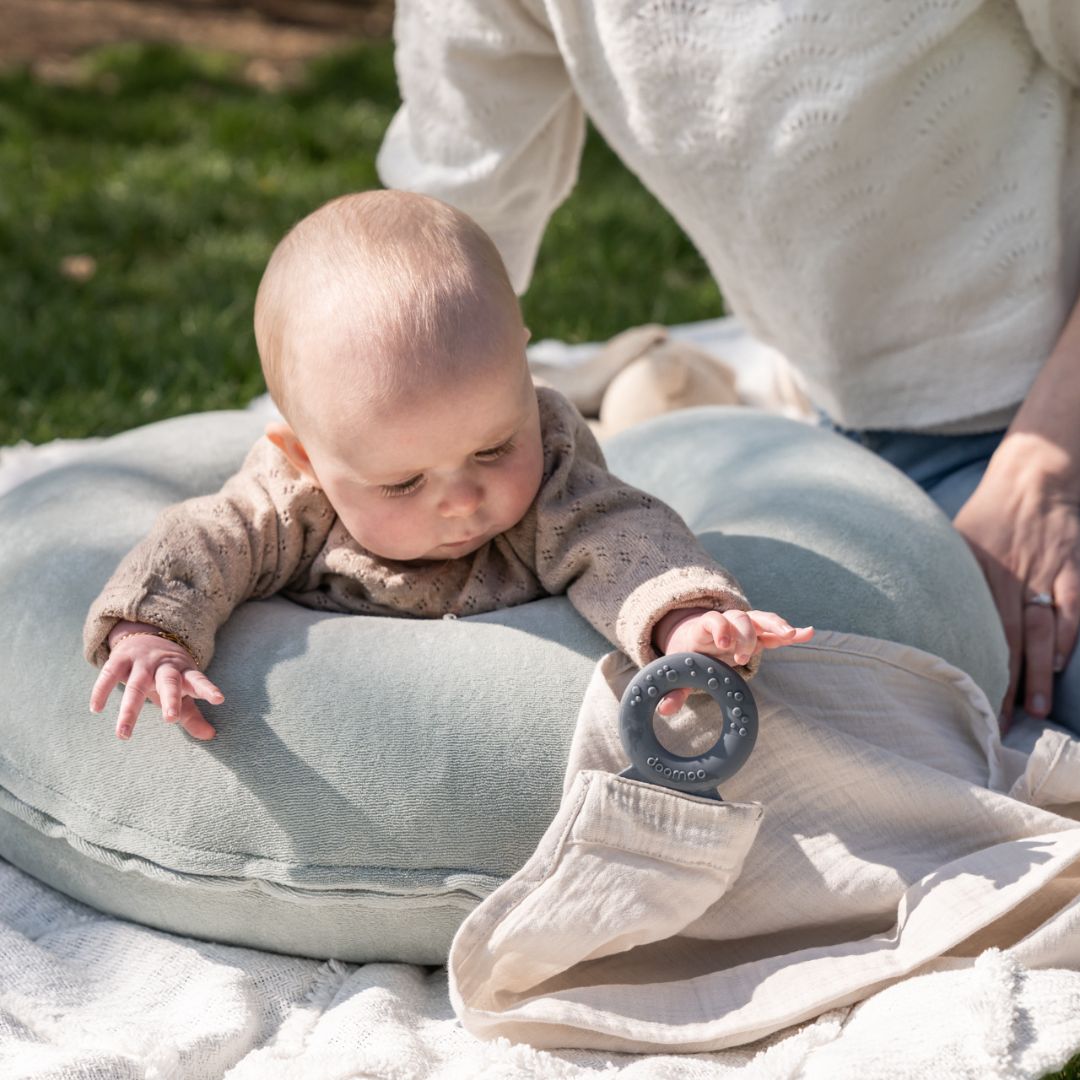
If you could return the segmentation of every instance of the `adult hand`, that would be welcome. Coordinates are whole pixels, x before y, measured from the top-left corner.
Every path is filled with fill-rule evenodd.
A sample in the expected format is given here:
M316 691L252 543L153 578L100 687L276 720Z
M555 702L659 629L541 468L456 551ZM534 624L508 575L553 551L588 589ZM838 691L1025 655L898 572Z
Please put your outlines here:
M992 459L980 483L953 522L969 544L984 573L1000 615L1009 649L1009 686L1000 710L1004 730L1012 723L1015 702L1019 696L1027 713L1042 718L1052 709L1053 674L1063 669L1076 643L1080 617L1080 495L1070 470L1042 469L1027 437L1006 439Z
M189 653L180 645L152 633L129 629L143 624L118 624L109 635L115 641L94 685L90 699L90 712L101 712L111 691L120 683L126 684L116 725L117 738L129 739L145 700L161 705L165 721L178 724L196 739L210 740L216 732L193 702L199 697L217 705L225 699L222 692L198 669Z

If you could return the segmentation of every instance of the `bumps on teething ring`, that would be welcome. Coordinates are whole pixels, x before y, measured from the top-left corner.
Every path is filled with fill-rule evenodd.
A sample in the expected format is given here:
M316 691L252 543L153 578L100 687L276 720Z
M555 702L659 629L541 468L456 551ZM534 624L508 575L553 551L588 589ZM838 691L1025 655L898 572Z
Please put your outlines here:
M720 799L717 786L734 775L748 759L757 737L758 719L756 704L745 680L733 669L719 660L697 653L677 653L662 657L641 669L628 685L621 700L619 716L621 742L632 764L620 776L656 784L701 797ZM681 688L707 691L720 707L723 717L723 732L714 746L703 754L687 757L668 752L657 739L653 725L656 707L666 694Z

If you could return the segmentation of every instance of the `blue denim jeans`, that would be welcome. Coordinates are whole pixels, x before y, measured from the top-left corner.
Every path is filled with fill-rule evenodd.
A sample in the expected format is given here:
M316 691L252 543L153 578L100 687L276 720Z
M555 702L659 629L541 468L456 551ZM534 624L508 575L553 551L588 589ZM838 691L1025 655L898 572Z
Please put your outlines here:
M1005 435L1004 430L973 435L931 435L900 431L844 429L822 414L822 424L864 446L898 468L923 489L952 520L979 483L991 456ZM1080 648L1076 648L1068 660L1064 671L1055 676L1050 719L1080 735Z

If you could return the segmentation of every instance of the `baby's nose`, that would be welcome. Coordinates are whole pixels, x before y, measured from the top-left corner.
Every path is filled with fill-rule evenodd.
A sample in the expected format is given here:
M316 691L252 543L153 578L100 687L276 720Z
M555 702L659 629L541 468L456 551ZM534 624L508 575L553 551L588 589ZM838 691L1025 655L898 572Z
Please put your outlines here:
M483 490L480 484L468 479L462 479L448 486L445 491L439 507L441 513L448 517L468 517L475 513L483 502Z

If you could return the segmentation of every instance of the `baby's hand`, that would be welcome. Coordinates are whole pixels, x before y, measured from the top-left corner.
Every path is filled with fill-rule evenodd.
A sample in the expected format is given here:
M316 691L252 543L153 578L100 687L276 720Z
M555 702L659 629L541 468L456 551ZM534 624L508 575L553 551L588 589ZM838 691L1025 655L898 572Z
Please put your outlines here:
M180 645L150 633L132 633L132 628L142 625L126 623L115 626L109 637L119 639L102 668L91 692L90 712L101 712L111 691L120 683L126 683L117 721L116 734L121 739L129 739L145 699L161 705L166 722L177 723L195 739L208 740L214 737L215 729L208 723L194 703L197 697L219 705L224 699L222 692L198 669L189 653Z
M734 666L745 665L755 655L766 649L773 649L811 640L814 632L812 627L795 628L773 612L730 610L722 612L708 609L692 608L670 611L657 625L654 636L657 647L664 654L679 652L696 652L716 657ZM688 688L671 692L660 703L656 712L663 716L674 715L692 693Z

